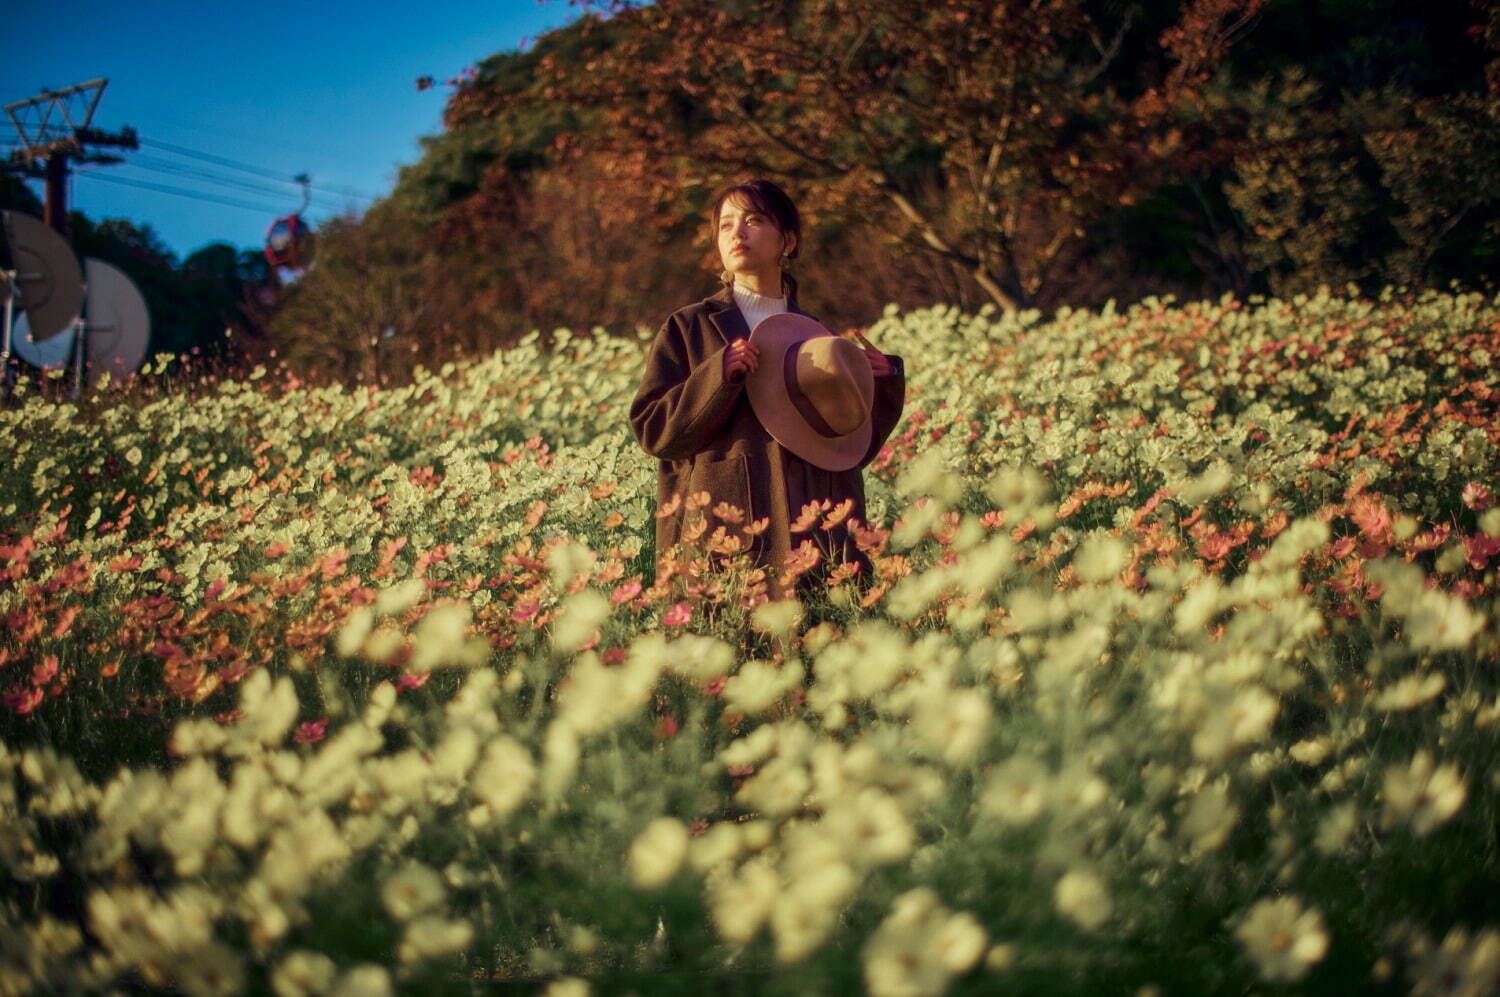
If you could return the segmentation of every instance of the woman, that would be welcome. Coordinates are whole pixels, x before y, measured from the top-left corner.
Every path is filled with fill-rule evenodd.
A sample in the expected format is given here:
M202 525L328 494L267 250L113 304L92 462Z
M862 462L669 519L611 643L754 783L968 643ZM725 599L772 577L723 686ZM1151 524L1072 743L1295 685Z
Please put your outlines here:
M628 414L639 445L658 460L657 557L679 540L689 513L680 499L703 490L709 493L710 531L722 521L732 535L740 535L731 509L722 517L712 512L722 503L744 513L743 523L767 519L765 530L749 538L751 554L768 572L768 595L775 600L791 595L779 577L789 554L809 538L821 545L821 570L847 560L860 564L860 576L868 580L872 565L848 535L848 519L866 520L862 468L874 458L898 422L904 405L904 373L901 359L826 333L797 305L797 285L784 267L799 254L801 238L799 211L783 190L765 178L726 187L713 202L712 223L726 287L717 293L671 314L651 345L642 381ZM792 531L807 504L827 500L831 509L847 509L849 517L825 531L819 516L811 530ZM814 377L833 378L829 390L854 406L845 405L843 425L831 426L838 403ZM765 419L758 415L747 387L773 383L778 392L757 394ZM845 454L855 439L861 451L841 460L824 460L822 455L842 447ZM762 368L761 330L775 355L775 366ZM794 398L784 411L767 411L765 397ZM769 335L780 324L780 337Z

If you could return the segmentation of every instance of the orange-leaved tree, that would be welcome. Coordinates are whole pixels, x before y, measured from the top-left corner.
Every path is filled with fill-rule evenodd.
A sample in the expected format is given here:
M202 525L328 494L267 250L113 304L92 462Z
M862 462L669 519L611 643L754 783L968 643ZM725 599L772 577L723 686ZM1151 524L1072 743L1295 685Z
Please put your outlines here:
M603 124L577 154L599 155L601 142L657 196L664 217L681 217L700 207L709 183L754 173L791 180L813 215L846 212L886 223L889 238L923 249L961 268L997 305L1009 309L1029 307L1087 245L1086 226L1187 173L1210 170L1242 151L1246 138L1241 112L1207 96L1207 85L1229 48L1248 31L1265 0L1195 0L1151 13L1083 0L939 0L915 4L907 0L657 0L649 5L613 0L580 22L595 38L577 60L540 60L538 85L523 92L457 94L453 105L469 116L514 111L516 102L541 99L596 110Z

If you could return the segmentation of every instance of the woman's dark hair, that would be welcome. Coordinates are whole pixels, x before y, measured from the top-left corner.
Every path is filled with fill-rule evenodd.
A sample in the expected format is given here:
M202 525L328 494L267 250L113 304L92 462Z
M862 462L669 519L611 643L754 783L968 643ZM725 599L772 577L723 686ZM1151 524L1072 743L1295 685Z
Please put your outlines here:
M792 200L778 185L764 178L757 178L749 181L728 186L717 195L714 202L712 216L713 231L717 232L722 207L732 197L737 197L754 210L766 216L782 234L790 233L796 237L792 250L787 254L788 258L795 258L799 255L802 243L799 212Z

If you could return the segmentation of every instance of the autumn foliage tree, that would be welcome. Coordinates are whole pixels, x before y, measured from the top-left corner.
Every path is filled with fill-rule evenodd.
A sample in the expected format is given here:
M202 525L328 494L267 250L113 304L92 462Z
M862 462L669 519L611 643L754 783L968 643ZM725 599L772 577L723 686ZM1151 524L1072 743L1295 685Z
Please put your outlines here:
M1086 228L1106 213L1149 194L1168 178L1227 161L1244 143L1232 106L1204 102L1203 88L1229 49L1250 27L1264 0L1195 0L1155 36L1156 59L1137 59L1127 72L1115 63L1141 9L1112 18L1082 0L953 0L916 4L903 0L743 0L659 0L646 6L618 1L581 26L596 35L584 67L547 59L538 64L544 85L524 92L494 91L454 99L465 115L496 114L538 97L596 110L608 126L601 132L617 158L659 192L661 211L670 216L708 183L750 173L796 180L810 214L841 212L884 222L888 238L933 254L962 269L997 306L1020 309L1045 296L1086 244Z

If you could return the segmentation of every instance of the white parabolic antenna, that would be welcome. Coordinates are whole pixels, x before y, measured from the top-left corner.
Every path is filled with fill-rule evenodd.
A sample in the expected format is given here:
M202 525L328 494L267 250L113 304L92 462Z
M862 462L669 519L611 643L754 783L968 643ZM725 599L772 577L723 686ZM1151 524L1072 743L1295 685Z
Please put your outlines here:
M37 342L45 341L69 329L79 314L83 293L82 276L77 259L68 243L40 219L20 212L0 211L20 291L19 303L26 313L32 338Z
M112 384L118 385L142 363L147 349L150 327L147 304L140 291L125 273L113 265L97 258L85 258L87 293L85 316L87 329L88 383L92 388L105 372L110 374Z
M66 368L70 360L75 338L72 326L63 333L38 342L31 339L28 318L23 313L16 316L13 327L12 348L16 355L27 364L40 369Z

